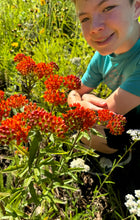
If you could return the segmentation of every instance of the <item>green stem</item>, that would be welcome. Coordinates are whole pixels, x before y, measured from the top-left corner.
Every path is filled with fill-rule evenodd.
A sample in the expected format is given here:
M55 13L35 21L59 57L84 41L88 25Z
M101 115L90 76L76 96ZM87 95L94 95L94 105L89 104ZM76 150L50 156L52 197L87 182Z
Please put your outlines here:
M77 134L75 138L72 146L69 152L68 157L70 157L71 156L76 143L78 138L80 134L80 129L77 133ZM66 160L66 158L62 158L62 162L60 167L58 171L59 174Z
M97 193L95 195L93 199L93 201L95 197L96 198L98 195L101 189L105 183L112 173L117 166L118 168L120 161L121 163L121 161L131 149L134 145L136 142L136 140L126 151L123 155L121 158L120 156L120 158L117 162L112 168L108 175L106 176L104 180L101 184L98 190L97 189Z
M81 131L79 130L77 133L76 137L75 138L71 149L68 155L71 156L72 153L76 143Z

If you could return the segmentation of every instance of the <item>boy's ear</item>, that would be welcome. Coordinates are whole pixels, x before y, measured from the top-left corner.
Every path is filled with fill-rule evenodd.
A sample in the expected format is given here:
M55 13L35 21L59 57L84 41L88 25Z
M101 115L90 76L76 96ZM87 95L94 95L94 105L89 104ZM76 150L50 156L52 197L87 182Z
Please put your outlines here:
M135 7L135 11L134 18L135 19L137 20L140 15L140 0L135 0L134 3Z

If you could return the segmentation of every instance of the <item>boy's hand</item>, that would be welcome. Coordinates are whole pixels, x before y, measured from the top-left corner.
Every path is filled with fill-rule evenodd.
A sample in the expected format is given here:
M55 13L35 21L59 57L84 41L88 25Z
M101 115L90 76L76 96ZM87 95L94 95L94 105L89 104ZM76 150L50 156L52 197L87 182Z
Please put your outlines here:
M92 109L94 110L98 110L103 108L106 109L108 108L107 104L105 100L96 96L92 94L84 94L82 97L82 101L84 102L88 102Z
M70 105L76 103L78 103L85 108L88 108L93 110L96 111L103 108L107 109L107 105L104 99L99 98L92 94L88 94L94 89L92 88L90 88L82 84L81 83L81 88L78 90L74 90L69 93L68 98L68 104Z

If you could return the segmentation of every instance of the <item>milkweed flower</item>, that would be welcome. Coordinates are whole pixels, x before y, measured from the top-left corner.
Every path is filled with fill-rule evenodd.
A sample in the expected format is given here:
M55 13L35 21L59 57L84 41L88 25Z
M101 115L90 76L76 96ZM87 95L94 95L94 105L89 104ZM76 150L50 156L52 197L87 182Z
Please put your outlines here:
M34 128L38 128L41 132L46 133L53 133L57 136L63 138L68 129L66 125L65 124L64 120L60 117L58 117L54 115L51 114L53 113L48 113L47 111L42 108L38 107L38 108L32 111L31 112L27 111L25 116L28 122L28 127L29 125L32 129Z
M3 145L8 145L12 140L16 141L17 145L18 145L23 142L27 142L28 140L28 134L30 130L31 127L27 125L26 126L26 121L24 119L24 113L19 113L16 115L12 117L14 118L9 118L5 120L2 121L0 127L0 143Z
M86 109L83 107L78 103L79 104L74 104L69 106L73 108L69 110L65 113L67 114L63 114L63 116L65 123L69 128L71 130L76 130L80 131L89 130L89 128L93 127L96 122L97 122L97 118L96 114L93 110L87 109Z
M5 118L9 116L11 109L5 100L1 100L0 103L0 123L2 121L3 117Z
M0 101L4 99L4 93L5 95L4 91L0 90Z
M64 78L64 86L70 90L80 89L81 85L81 81L80 78L74 75L69 75L65 77Z
M132 194L127 194L125 198L126 200L125 205L128 209L130 213L130 214L137 215L139 218L140 216L140 190L135 190L134 193L135 191L135 196L131 195Z
M83 171L87 172L91 169L90 168L88 165L86 165L84 160L80 158L76 158L78 159L74 159L70 164L70 167L73 168L83 168Z
M22 54L17 54L14 58L14 62L19 62L23 60L24 58L25 60L27 56L21 53Z
M122 115L118 114L116 114L113 112L106 109L102 109L104 110L98 110L98 120L101 122L106 122L106 127L110 129L110 133L114 135L121 135L125 130L124 125L125 127L126 122L126 118Z
M28 104L29 100L28 102L28 98L27 100L25 95L24 97L22 94L15 94L11 96L6 100L7 105L12 108L20 108L27 104Z
M58 71L59 69L58 65L56 63L52 62L48 63L48 64L41 62L37 64L35 69L35 73L38 77L40 80L44 75L45 77L46 78L51 75L53 75L55 70Z
M64 77L57 74L55 75L50 75L44 83L46 87L46 92L45 90L44 97L45 101L55 105L55 106L60 105L62 105L66 103L67 101L67 93L69 90L78 89L80 88L81 83L79 78L75 76L71 75Z
M30 57L26 57L23 59L17 64L16 68L23 76L24 74L24 76L34 72L35 68L36 68L36 64L34 60Z

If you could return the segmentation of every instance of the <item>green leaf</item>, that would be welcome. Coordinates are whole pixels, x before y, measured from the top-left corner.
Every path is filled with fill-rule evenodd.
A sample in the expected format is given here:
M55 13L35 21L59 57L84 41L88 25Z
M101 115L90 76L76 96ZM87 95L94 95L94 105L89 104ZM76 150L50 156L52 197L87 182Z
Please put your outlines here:
M2 172L0 170L0 191L4 191L4 187L3 176Z
M65 184L66 185L62 185L58 182L55 182L53 186L53 188L58 188L58 187L71 190L74 191L78 190L76 189L78 188L75 188L69 185Z
M95 129L93 128L90 129L90 130L93 135L96 135L100 137L105 138L102 134Z
M20 169L24 167L26 165L23 164L21 165L9 166L9 167L3 170L2 169L2 173L5 173L15 171Z
M23 191L19 190L17 191L13 194L12 195L12 196L9 201L9 204L11 204L17 199L21 196L22 192Z
M33 182L31 182L29 186L30 191L33 201L36 205L39 205L40 203L37 196L36 192L33 185Z
M24 182L23 187L28 187L31 182L33 178L32 176L30 177L25 179Z
M39 131L36 131L36 132L30 146L29 151L29 161L28 162L29 168L31 168L37 152L39 148L40 143L42 139L41 135Z
M0 192L0 201L3 200L11 195L11 193L5 192Z

